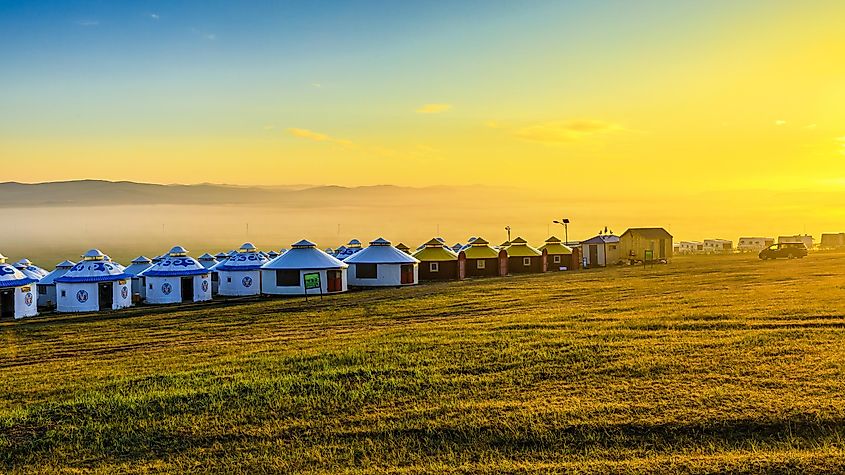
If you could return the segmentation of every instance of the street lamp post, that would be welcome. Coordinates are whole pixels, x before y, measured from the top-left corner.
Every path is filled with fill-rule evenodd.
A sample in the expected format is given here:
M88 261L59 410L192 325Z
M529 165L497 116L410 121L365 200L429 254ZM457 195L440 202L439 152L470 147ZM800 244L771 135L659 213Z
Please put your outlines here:
M553 220L553 223L560 224L564 226L565 232L565 244L567 245L569 244L568 237L568 225L571 221L567 218L563 218L560 220Z

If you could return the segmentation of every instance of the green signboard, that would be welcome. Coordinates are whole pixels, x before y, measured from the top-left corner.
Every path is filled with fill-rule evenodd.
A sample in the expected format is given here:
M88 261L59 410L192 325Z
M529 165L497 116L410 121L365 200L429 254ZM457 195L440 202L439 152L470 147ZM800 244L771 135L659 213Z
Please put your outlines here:
M645 250L645 254L644 257L645 261L650 262L654 260L654 251L652 250Z
M313 289L321 289L321 281L319 273L307 273L303 275L304 279L305 287L306 290Z

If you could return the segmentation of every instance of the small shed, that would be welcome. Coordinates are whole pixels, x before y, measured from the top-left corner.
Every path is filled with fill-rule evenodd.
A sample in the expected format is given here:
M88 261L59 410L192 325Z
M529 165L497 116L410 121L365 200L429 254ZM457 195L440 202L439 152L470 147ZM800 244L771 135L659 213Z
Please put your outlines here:
M631 228L625 231L620 237L619 246L620 258L632 263L645 261L668 262L671 260L673 250L672 235L662 227L647 227L645 228Z
M518 237L509 242L509 245L503 249L507 252L508 264L508 271L513 274L528 273L540 273L545 272L545 261L543 252L528 245L527 241L520 237Z
M188 250L180 246L174 246L162 261L143 272L146 283L146 302L150 304L170 304L186 302L196 302L212 300L210 270L205 268L195 259L188 256Z
M488 241L479 236L460 252L459 257L465 259L465 275L468 277L482 277L503 276L508 274L508 259L506 250L497 250L491 247Z
M539 249L542 253L544 251L546 255L546 270L550 272L573 270L579 267L578 263L572 263L573 253L573 249L563 244L561 239L551 235Z
M620 260L620 237L610 233L602 233L580 243L582 254L587 268L603 267L615 264Z
M252 243L247 242L242 245L236 255L231 257L225 262L214 268L219 277L219 294L225 296L242 296L259 295L261 291L261 267L270 260L260 253Z
M348 274L349 285L355 287L385 287L413 285L418 284L418 268L419 260L392 246L390 242L382 238L370 242L368 247L348 258L344 262L349 265Z
M66 260L56 265L56 269L37 282L38 298L37 306L44 308L55 308L57 300L56 286L55 279L65 274L77 264L73 262Z
M97 249L91 249L82 256L82 260L63 275L55 279L57 295L57 312L92 312L125 308L132 305L130 289L131 285L130 276L112 262L108 261L103 253Z
M6 263L7 258L0 253L0 320L19 319L37 315L37 300L33 290L36 279L29 277L13 266Z
M459 273L458 256L450 249L444 246L443 243L436 239L431 239L412 255L419 261L418 268L418 272L419 280L427 281L448 280L457 280L463 277Z
M306 240L302 240L292 245L292 248L266 264L261 269L261 285L263 294L292 296L301 295L314 295L344 292L348 290L347 277L347 264L317 248L315 244ZM319 276L319 287L306 289L306 275L313 274Z

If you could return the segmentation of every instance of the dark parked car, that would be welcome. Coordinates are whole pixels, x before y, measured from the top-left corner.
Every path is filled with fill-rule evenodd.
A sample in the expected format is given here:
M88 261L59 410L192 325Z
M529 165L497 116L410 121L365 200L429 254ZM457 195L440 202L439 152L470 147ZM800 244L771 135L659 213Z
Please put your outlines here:
M791 259L796 258L802 258L808 255L808 251L804 243L800 242L791 242L783 243L774 244L759 252L759 258L763 260L782 258L787 258Z

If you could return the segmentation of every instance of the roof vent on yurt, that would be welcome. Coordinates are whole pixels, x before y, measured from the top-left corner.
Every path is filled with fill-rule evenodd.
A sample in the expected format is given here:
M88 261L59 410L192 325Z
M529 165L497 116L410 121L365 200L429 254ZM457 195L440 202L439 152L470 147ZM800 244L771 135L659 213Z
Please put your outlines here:
M105 259L105 254L100 251L101 250L95 249L91 249L81 256L83 259L83 261L101 261Z

